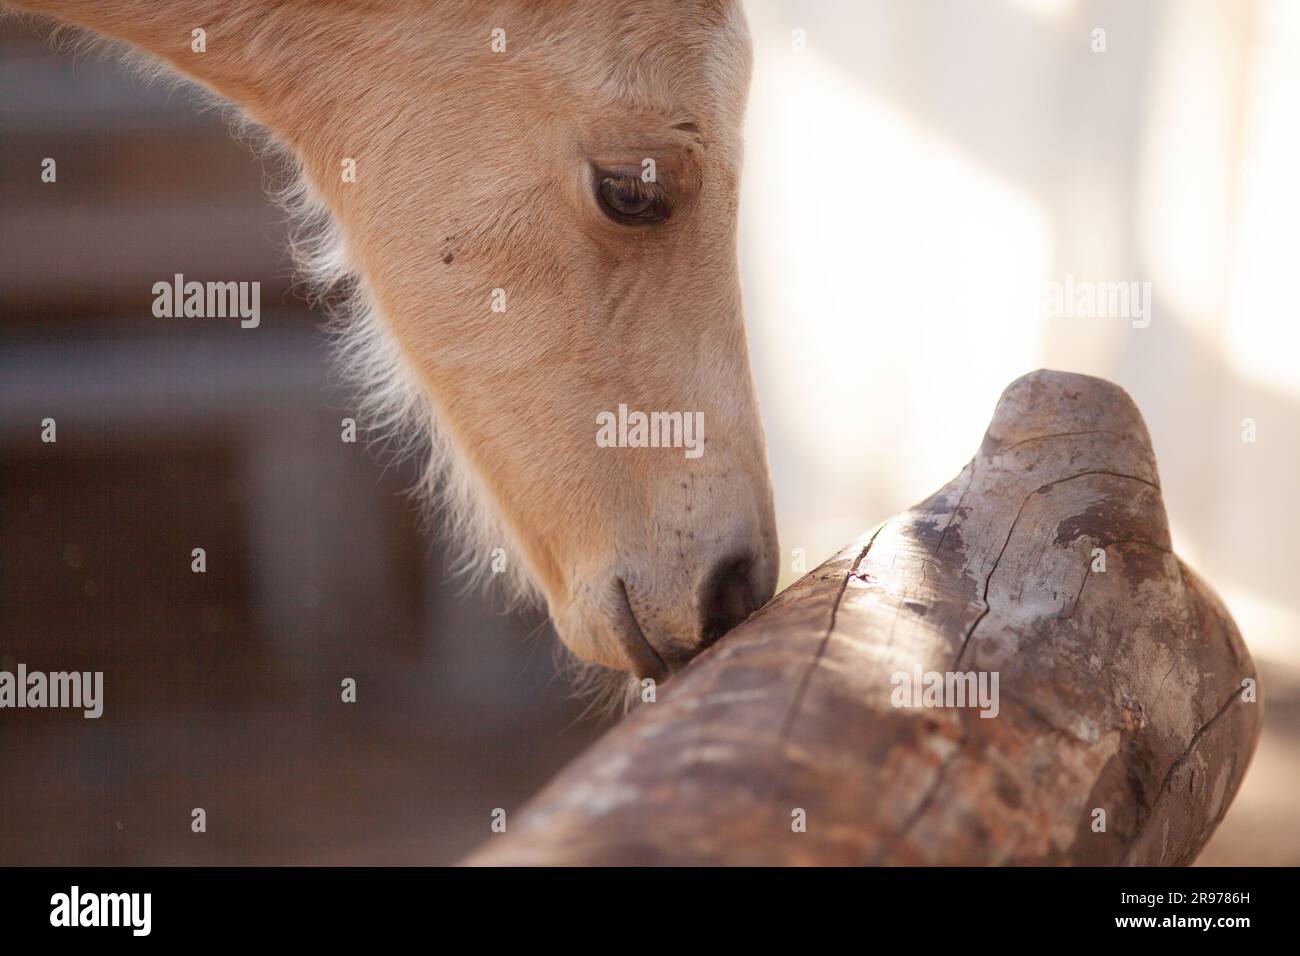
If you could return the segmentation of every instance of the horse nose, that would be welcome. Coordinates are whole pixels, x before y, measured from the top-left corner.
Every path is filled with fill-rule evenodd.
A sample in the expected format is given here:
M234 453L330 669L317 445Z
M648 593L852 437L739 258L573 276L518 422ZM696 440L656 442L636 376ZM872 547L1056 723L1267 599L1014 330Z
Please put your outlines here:
M714 643L725 633L749 616L761 603L759 592L761 585L755 579L756 563L752 554L748 552L729 556L718 563L702 582L699 598L700 622L700 647L706 647Z

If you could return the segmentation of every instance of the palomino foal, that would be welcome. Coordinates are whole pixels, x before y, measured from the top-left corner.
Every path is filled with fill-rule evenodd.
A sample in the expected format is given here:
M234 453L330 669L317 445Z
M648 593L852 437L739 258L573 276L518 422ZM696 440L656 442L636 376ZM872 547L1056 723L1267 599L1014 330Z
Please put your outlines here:
M735 252L742 117L750 69L748 32L737 4L726 0L443 2L351 0L2 0L136 46L237 105L290 153L302 172L297 202L317 227L305 261L314 278L355 288L344 355L382 420L410 422L432 441L436 481L476 565L507 546L526 590L543 594L561 638L580 659L661 679L766 600L774 590L778 560L763 437L747 359ZM702 424L695 449L679 447L681 422ZM637 413L664 425L664 442L649 442ZM617 427L599 441L600 426L618 415Z

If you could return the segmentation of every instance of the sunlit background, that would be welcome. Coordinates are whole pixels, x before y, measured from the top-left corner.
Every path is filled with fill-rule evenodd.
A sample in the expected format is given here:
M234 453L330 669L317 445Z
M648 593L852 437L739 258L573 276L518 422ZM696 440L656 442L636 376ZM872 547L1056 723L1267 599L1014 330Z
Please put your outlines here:
M1223 595L1261 666L1269 699L1266 734L1246 785L1202 862L1300 862L1300 710L1300 559L1300 306L1300 5L1289 0L1130 2L906 0L753 0L747 4L757 59L747 129L741 256L751 343L766 426L788 582L795 547L820 558L946 483L975 452L1001 389L1024 372L1045 366L1106 377L1126 387L1145 415L1157 454L1175 547ZM1067 277L1098 282L1151 282L1151 322L1143 329L1122 318L1051 318L1041 305L1045 284ZM1244 419L1254 419L1256 441L1242 441Z
M557 678L540 614L508 614L447 582L439 533L421 534L400 490L410 474L383 469L372 452L337 442L337 421L350 407L326 373L319 319L293 290L281 215L264 200L262 165L185 91L145 85L112 61L55 54L30 27L0 22L0 485L0 661L108 669L117 697L100 722L64 714L8 715L0 770L0 863L452 862L482 839L492 807L514 808L599 731ZM1265 737L1243 788L1202 863L1300 863L1300 602L1294 544L1300 540L1300 316L1294 293L1300 277L1300 4L1286 0L1112 0L755 0L747 5L754 42L740 249L752 358L765 418L787 583L799 548L811 567L872 526L944 485L975 452L1001 389L1020 374L1044 366L1109 377L1133 394L1152 432L1176 548L1225 597L1261 667L1267 703ZM152 319L144 289L176 272L263 281L263 328L252 334ZM1151 283L1151 320L1049 317L1040 304L1045 284L1066 280ZM365 708L336 705L340 675L358 676ZM207 542L212 570L201 583L188 573L189 547ZM31 174L45 155L61 156L57 191ZM59 419L59 446L34 444L33 421ZM188 831L191 806L208 807L212 826L202 840Z

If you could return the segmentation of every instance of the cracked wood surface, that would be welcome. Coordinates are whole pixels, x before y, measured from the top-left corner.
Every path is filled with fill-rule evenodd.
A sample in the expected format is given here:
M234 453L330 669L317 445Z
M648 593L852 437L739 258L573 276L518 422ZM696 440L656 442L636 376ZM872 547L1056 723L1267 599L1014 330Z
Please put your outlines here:
M1015 381L1004 393L977 455L955 480L921 504L890 520L785 591L693 663L565 770L468 861L485 864L1182 864L1192 861L1222 818L1241 781L1259 735L1261 705L1244 700L1242 680L1256 677L1253 662L1221 601L1173 554L1153 451L1141 415L1122 388L1096 378L1042 370ZM892 675L922 672L997 672L1000 713L987 719L975 708L899 708L891 704ZM1105 810L1105 832L1093 832L1094 809ZM791 828L797 808L806 814L806 832ZM1092 571L1096 547L1105 552L1105 571Z

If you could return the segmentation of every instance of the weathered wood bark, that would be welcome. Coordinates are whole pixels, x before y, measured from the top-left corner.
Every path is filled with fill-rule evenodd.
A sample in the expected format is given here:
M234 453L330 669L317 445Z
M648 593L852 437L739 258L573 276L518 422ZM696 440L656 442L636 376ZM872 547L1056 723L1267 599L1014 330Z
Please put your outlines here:
M1005 391L978 454L952 483L807 575L700 658L563 772L469 862L492 864L1178 864L1190 862L1211 835L1239 786L1260 732L1260 706L1249 693L1255 667L1229 615L1214 594L1172 553L1154 457L1142 417L1122 389L1099 379L1044 370L1019 379ZM918 672L998 674L998 713L987 718L971 706L895 707L903 678ZM795 832L801 810L807 832Z

